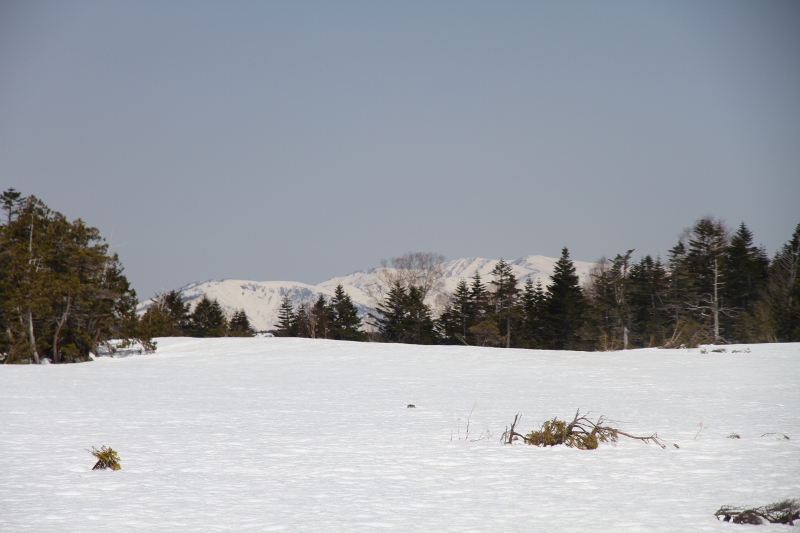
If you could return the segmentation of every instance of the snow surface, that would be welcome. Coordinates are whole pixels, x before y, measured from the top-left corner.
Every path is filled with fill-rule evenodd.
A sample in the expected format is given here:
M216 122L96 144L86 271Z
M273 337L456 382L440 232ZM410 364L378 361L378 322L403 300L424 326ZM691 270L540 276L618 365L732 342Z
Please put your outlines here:
M356 272L345 276L335 277L315 285L289 281L259 281L227 279L191 283L179 289L184 299L193 307L205 295L212 299L216 298L230 317L238 309L245 310L254 328L259 331L267 331L275 328L278 321L279 308L283 297L287 296L294 306L315 301L321 293L330 301L337 285L341 284L353 301L363 319L370 312L374 313L373 302L367 291L367 287L377 282L376 268ZM444 262L444 293L453 294L459 280L471 278L477 271L488 286L493 268L498 263L498 259L464 258ZM530 255L509 262L521 288L526 279L540 280L547 287L558 259L537 255ZM582 280L586 278L593 263L573 261L577 273ZM152 304L151 299L140 304L138 311L143 314ZM435 295L431 295L428 304L437 305Z
M749 527L718 522L712 514L723 504L760 505L800 495L800 344L776 344L726 347L728 353L649 349L607 353L586 353L376 344L281 338L227 339L159 339L156 354L67 365L0 367L0 532L240 531L577 531L749 531ZM578 408L618 420L620 429L640 435L658 431L668 449L626 440L591 451L500 444L498 437L517 412L526 432L552 416L567 418ZM120 453L122 471L91 471L94 460L85 449L109 445ZM491 433L490 440L465 441L466 419L472 407L469 440ZM788 526L764 526L758 531L786 531ZM751 353L729 353L746 347ZM735 431L742 439L725 438Z

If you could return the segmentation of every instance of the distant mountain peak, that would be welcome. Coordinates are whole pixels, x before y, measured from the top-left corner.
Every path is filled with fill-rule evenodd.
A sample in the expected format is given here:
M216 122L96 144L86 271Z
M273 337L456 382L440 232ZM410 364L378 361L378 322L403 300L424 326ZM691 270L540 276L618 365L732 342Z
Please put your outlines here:
M374 312L372 300L365 290L367 286L377 281L376 274L379 268L372 268L333 278L314 285L290 281L261 281L230 279L214 279L189 283L180 289L183 297L193 307L204 295L212 299L216 298L229 316L236 310L244 308L255 330L263 331L275 329L280 305L283 298L288 297L295 306L316 300L321 293L330 301L337 285L341 284L363 316L370 312ZM451 294L461 279L469 280L477 271L484 280L488 280L499 259L471 257L446 261L443 266L444 276L444 292ZM529 255L513 260L507 260L520 285L527 279L540 279L544 285L548 285L557 259L539 255ZM577 272L582 280L588 275L592 263L573 261ZM151 299L140 304L138 311L142 313L153 304Z

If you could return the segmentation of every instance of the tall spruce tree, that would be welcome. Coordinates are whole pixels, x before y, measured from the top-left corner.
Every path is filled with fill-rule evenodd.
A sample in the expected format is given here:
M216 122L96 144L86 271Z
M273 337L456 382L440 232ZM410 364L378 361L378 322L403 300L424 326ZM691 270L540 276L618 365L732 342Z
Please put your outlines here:
M226 337L228 330L228 321L221 306L215 297L212 301L204 294L202 298L197 304L193 312L190 317L190 323L189 328L193 337L209 338L212 337Z
M511 344L512 323L516 322L520 315L517 305L517 297L519 290L516 286L516 278L510 265L501 258L491 272L493 278L490 282L493 289L491 296L493 307L493 313L505 339L505 347L509 348Z
M579 335L579 331L584 324L587 304L581 289L574 265L570 259L568 249L564 246L560 259L556 262L550 284L546 292L545 313L547 322L549 326L547 344L550 349L582 349L584 345Z
M407 289L398 281L393 284L383 302L375 308L381 316L372 315L376 322L380 336L386 342L396 342L412 344L436 344L437 337L430 308L424 302L425 293L423 289L413 286Z
M404 322L407 314L406 305L406 290L400 282L396 281L389 290L383 302L376 306L376 310L381 316L371 315L375 320L381 338L386 342L403 342L404 334Z
M296 336L296 332L295 313L294 308L288 296L284 296L282 299L278 315L278 322L275 326L277 331L276 334L280 337L291 337Z
M313 324L314 332L311 338L328 339L332 338L333 332L332 324L333 320L333 313L324 295L319 294L317 299L313 304L310 310L309 316L310 320Z
M240 309L235 311L228 325L228 336L233 337L254 337L255 332L251 325L248 317L244 309Z
M800 341L800 222L789 241L778 250L770 267L766 304L770 314L772 331L770 340L781 342L793 342Z
M721 299L726 306L732 309L731 315L721 317L722 328L725 337L731 341L740 342L759 342L759 325L756 316L757 305L761 300L767 284L769 261L766 251L753 245L753 234L742 221L725 251L723 266L723 278L724 284L721 291Z
M542 317L544 311L545 293L541 282L538 278L535 285L529 276L526 280L520 299L520 305L522 317L521 330L521 341L520 346L526 348L541 348L543 345L544 329L544 325Z
M712 339L715 344L723 342L720 325L721 315L729 315L733 310L722 301L722 293L725 282L723 269L725 260L725 254L728 244L728 231L723 222L709 217L704 217L696 222L688 234L688 250L684 260L690 277L689 309L700 320L710 324Z
M355 341L362 340L363 334L361 330L361 319L358 315L358 311L350 297L344 290L340 283L336 288L330 306L332 313L332 324L333 338L340 340L348 340Z
M472 320L472 310L473 304L469 288L465 280L461 279L456 286L451 302L447 306L437 321L436 325L437 331L443 343L448 344L468 344L469 328L473 325Z
M648 255L630 267L628 298L630 307L632 311L632 342L638 347L651 347L665 345L670 335L670 311L666 303L668 298L670 289L669 274L659 258L654 259Z

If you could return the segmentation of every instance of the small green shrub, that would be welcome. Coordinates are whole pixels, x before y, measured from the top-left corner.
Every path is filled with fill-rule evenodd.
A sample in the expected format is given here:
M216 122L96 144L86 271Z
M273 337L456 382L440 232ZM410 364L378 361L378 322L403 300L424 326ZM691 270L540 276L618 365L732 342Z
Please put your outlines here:
M563 421L554 418L542 424L540 430L530 432L526 437L526 442L531 445L544 446L566 445L567 447L588 450L596 449L600 442L617 442L617 431L610 428L600 428L596 426L589 430L576 424L568 424Z
M501 439L505 443L510 444L520 439L528 444L543 447L547 446L566 445L567 447L585 450L596 450L601 442L607 442L616 443L620 435L647 443L654 443L664 449L665 445L661 442L656 434L649 436L635 436L606 425L607 421L602 416L595 422L577 412L570 423L554 418L543 423L539 430L532 431L526 435L522 435L514 431L519 420L519 414L515 418L510 429L506 430Z
M116 451L104 445L99 450L94 447L90 450L86 450L96 458L97 458L97 462L91 470L96 470L111 469L116 471L121 469L120 460Z

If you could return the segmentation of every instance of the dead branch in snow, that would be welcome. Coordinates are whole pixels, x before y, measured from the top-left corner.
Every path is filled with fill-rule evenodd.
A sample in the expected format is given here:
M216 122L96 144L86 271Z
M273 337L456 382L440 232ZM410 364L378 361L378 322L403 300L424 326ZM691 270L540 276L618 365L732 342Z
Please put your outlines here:
M616 443L620 435L638 441L655 444L662 448L666 448L656 433L649 436L639 436L624 432L614 427L606 425L609 421L601 415L596 422L583 415L578 410L570 423L554 418L543 423L538 431L532 431L524 436L516 432L515 428L520 419L520 414L516 415L511 427L503 434L502 441L507 444L511 444L516 440L522 439L527 444L539 446L549 446L562 445L588 450L597 448L600 442L607 442Z

